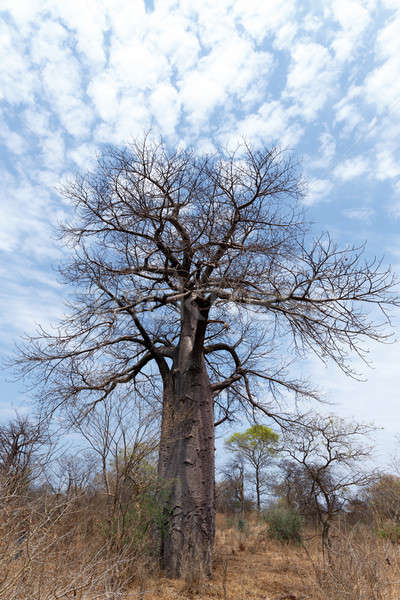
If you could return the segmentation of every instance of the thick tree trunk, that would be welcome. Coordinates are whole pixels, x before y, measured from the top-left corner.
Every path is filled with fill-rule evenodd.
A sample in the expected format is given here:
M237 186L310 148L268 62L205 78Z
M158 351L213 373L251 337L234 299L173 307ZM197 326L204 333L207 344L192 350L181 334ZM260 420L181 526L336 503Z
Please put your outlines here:
M184 331L170 374L164 378L164 393L163 416L159 461L159 477L166 483L168 490L168 499L166 505L166 517L167 523L163 535L161 552L162 564L168 576L173 577L183 576L189 571L196 571L198 575L211 575L215 522L214 462L214 429L213 400L207 371L202 351L197 352L191 331L195 328L189 321L189 331Z

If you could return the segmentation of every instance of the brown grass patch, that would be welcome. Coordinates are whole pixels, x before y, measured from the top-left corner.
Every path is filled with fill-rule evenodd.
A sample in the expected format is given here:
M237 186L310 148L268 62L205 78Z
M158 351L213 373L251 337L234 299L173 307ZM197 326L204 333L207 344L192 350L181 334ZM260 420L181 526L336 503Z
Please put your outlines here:
M230 526L220 514L217 521L216 548L213 578L204 582L198 590L185 590L182 582L161 578L157 583L149 579L147 591L143 598L150 600L184 600L195 597L201 600L398 600L400 596L400 548L380 538L366 528L356 528L351 531L336 531L333 540L331 564L323 560L318 537L311 531L305 546L284 545L267 537L265 524L252 519L244 532ZM133 591L125 599L133 600L135 596Z

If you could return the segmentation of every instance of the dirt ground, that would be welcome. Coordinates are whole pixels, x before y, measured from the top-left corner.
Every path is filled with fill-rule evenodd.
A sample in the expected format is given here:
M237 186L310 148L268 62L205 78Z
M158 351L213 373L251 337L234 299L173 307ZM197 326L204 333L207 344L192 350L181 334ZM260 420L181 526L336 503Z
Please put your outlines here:
M223 527L223 518L219 516L216 540L215 563L213 578L201 584L190 580L190 573L185 582L162 578L158 581L149 582L140 589L133 590L126 596L126 600L142 599L147 600L183 600L187 598L197 598L203 600L219 599L228 600L305 600L312 597L314 582L313 566L304 548L288 545L283 545L267 538L265 525L252 523L249 531L240 532L236 529Z
M123 600L185 600L189 599L208 600L400 600L400 545L379 536L372 526L364 525L347 529L337 526L333 533L333 542L329 560L322 556L320 538L316 531L305 531L303 545L283 544L269 538L266 522L257 522L255 517L238 527L239 523L218 514L215 550L215 561L213 577L203 582L194 581L188 572L185 580L152 579L144 578L140 586L132 589Z

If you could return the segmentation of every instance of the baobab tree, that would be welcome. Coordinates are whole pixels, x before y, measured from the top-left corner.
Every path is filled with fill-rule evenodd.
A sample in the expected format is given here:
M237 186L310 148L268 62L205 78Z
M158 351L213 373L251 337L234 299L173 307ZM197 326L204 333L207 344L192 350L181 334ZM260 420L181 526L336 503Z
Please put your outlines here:
M97 403L120 392L141 395L146 402L152 389L163 398L158 473L170 485L166 511L168 526L162 540L162 561L168 575L180 577L186 562L210 574L214 534L214 424L229 419L238 408L280 419L273 400L279 392L315 395L307 383L291 377L280 357L292 358L311 351L338 364L347 373L351 373L346 351L363 353L363 340L384 340L386 333L361 307L373 305L380 309L383 321L388 322L387 308L400 302L392 295L393 277L377 260L365 261L362 248L339 249L327 234L312 241L301 209L302 181L292 157L276 149L254 150L245 145L232 154L199 157L193 150L171 150L146 138L124 149L106 148L93 172L76 178L62 191L75 207L74 219L62 228L62 241L72 247L73 258L62 270L63 280L77 292L68 314L55 331L41 331L25 346L20 363L27 373L36 372L45 389L40 393L44 404L55 407L67 406L83 419Z

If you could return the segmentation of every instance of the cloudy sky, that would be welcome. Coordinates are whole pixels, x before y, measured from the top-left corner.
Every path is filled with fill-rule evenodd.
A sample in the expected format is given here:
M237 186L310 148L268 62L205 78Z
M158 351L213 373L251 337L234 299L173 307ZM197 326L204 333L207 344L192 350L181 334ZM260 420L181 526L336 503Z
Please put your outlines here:
M381 254L400 271L400 0L217 0L11 0L0 0L0 350L5 355L23 332L32 330L36 322L47 323L62 313L63 290L57 282L53 269L63 252L54 240L53 227L70 211L55 189L73 172L89 168L102 143L122 144L151 128L172 144L188 144L203 152L221 145L231 146L244 136L253 144L278 144L293 151L301 159L310 190L305 201L316 231L328 229L341 243L368 241L368 254ZM363 371L368 383L349 382L333 368L315 364L309 369L329 399L338 403L334 410L340 414L375 421L386 429L379 439L383 457L390 453L395 433L400 432L399 382L400 344L370 349L375 369ZM3 382L0 418L8 417L12 406L25 406L28 399L15 384ZM400 340L400 317L395 331Z

